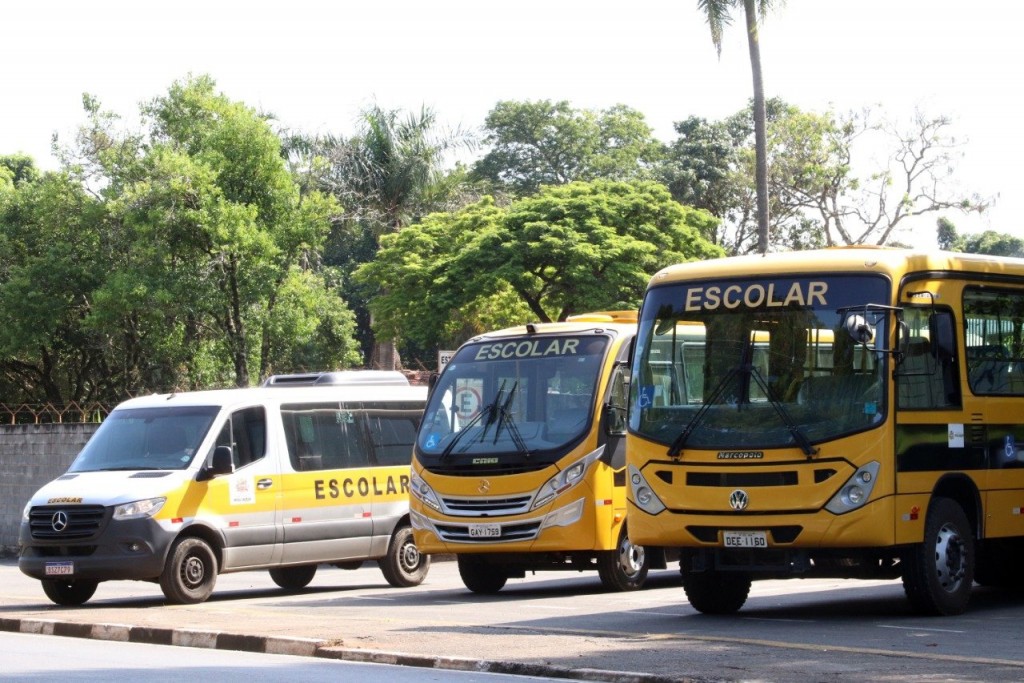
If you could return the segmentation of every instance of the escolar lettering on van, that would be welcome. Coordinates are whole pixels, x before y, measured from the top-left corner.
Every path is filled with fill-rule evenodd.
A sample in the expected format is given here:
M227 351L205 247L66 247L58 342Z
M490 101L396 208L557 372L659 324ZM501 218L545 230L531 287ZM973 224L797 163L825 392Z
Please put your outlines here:
M519 340L486 344L481 345L473 360L493 360L505 358L518 358L578 355L579 339L556 339L544 340L536 339L524 340Z
M685 311L714 310L722 307L729 309L744 307L748 308L798 306L827 306L828 283L822 281L792 282L788 288L777 283L718 286L694 287L687 290L685 298Z
M314 481L314 495L316 499L321 500L329 498L333 499L341 497L352 498L356 496L368 496L371 492L375 495L398 494L398 493L407 494L409 490L409 475L402 475L397 478L389 475L382 483L376 476L366 477L323 480L319 479Z

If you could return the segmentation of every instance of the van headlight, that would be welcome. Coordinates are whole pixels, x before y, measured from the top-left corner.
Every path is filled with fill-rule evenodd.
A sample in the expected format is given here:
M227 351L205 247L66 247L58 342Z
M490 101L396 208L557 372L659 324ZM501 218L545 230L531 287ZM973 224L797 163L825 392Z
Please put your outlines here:
M155 497L118 505L114 510L113 519L118 520L124 520L151 517L157 514L162 508L166 501L166 497Z
M861 467L849 478L832 498L825 507L829 511L835 514L842 514L860 508L869 500L875 484L880 467L880 463L875 460Z
M605 449L603 445L558 473L541 486L530 509L536 509L550 502L557 496L582 481L590 465L599 459Z
M666 509L666 506L661 502L639 470L639 469L630 464L627 469L627 473L632 501L641 509L648 514L655 515Z
M429 484L418 475L415 470L410 470L410 491L413 496L422 503L439 512L442 510L441 504Z
M22 519L23 522L30 522L30 511L32 507L31 499L25 506L23 510Z

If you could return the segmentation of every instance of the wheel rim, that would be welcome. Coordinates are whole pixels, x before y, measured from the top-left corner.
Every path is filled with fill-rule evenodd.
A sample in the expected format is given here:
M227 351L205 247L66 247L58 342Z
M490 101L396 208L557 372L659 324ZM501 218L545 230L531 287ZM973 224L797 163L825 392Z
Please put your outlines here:
M205 564L202 559L194 555L190 555L185 560L182 566L181 576L183 581L190 589L194 589L202 585L206 571Z
M416 545L412 542L406 542L403 546L399 555L402 566L408 572L413 572L417 570L420 562L420 554Z
M957 529L949 524L945 524L938 532L935 551L935 567L936 575L939 585L946 591L950 593L956 592L960 587L965 577L967 561L965 544Z
M631 578L637 575L641 572L645 562L645 551L643 546L635 545L630 542L628 538L623 538L620 543L618 551L619 564L623 572L626 576Z

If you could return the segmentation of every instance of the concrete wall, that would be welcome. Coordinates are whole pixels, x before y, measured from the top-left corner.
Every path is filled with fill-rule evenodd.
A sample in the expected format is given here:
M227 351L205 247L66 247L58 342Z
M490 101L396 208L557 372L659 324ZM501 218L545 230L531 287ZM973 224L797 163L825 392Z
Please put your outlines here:
M30 497L39 487L63 473L86 442L98 427L97 423L64 423L56 424L0 425L0 557L16 556L19 526L23 509Z

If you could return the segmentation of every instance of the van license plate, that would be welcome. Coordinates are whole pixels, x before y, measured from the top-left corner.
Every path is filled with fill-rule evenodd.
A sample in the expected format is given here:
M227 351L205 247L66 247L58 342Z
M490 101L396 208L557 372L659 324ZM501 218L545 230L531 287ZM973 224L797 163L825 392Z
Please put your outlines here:
M49 562L45 564L44 572L46 576L69 576L74 574L74 564L70 561L65 562Z
M728 548L768 548L767 531L723 531L724 546Z
M501 529L499 525L487 524L471 524L469 527L469 536L472 538L499 538L501 535Z

